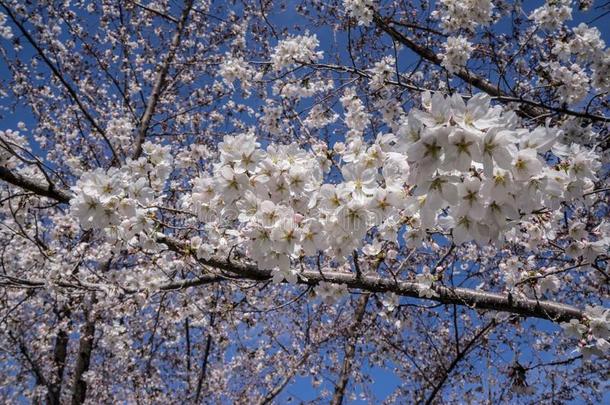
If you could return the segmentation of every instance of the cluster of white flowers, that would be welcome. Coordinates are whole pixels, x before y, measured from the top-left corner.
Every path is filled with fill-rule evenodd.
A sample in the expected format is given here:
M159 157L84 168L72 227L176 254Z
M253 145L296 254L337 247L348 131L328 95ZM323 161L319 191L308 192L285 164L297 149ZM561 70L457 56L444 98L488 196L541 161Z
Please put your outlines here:
M155 194L161 191L170 173L172 159L168 148L148 142L143 145L143 149L146 155L134 161L130 160L119 169L111 168L107 171L100 168L83 174L73 189L76 197L71 201L71 211L78 219L82 227L86 229L106 229L108 236L112 240L128 242L135 236L141 233L150 231L153 227L153 222L150 217L152 209L148 207L155 202Z
M275 270L274 279L296 282L298 274L291 261L316 256L321 250L340 263L362 246L367 233L374 227L378 239L396 242L401 228L406 227L406 245L418 247L431 231L450 232L456 244L475 240L483 244L510 236L510 229L528 226L529 215L544 208L558 209L563 201L581 198L584 192L592 189L599 163L596 154L577 145L569 147L557 143L562 130L550 127L518 128L516 114L490 105L490 96L478 94L465 103L461 96L444 97L441 93L423 95L424 110L413 110L401 119L397 134L379 134L372 143L365 142L363 134L369 120L362 103L351 88L342 99L346 112L345 121L349 130L345 142L337 142L333 147L339 183L325 183L324 178L331 166L328 148L313 142L310 149L304 149L297 144L281 145L272 144L263 150L252 132L227 137L218 145L219 160L211 170L194 179L192 193L183 196L183 209L192 211L205 225L203 233L191 241L198 256L206 258L230 250L229 246L239 245L239 250L262 268ZM116 236L127 240L140 230L150 229L147 207L169 171L170 158L162 147L146 144L147 156L122 168L85 174L77 184L73 210L83 226L115 229ZM418 279L424 295L431 294L432 275L424 271ZM532 245L543 236L533 223L529 230ZM364 253L373 255L380 245L371 244ZM554 159L545 160L550 152Z
M610 91L610 49L607 49L596 58L593 63L592 85L600 91L606 92Z
M346 112L345 117L345 122L349 130L345 137L349 142L354 137L360 137L370 122L370 114L368 114L362 102L357 95L355 89L349 88L345 90L343 97L340 100Z
M598 29L594 27L588 27L585 23L581 23L573 29L573 35L570 40L557 42L552 49L553 54L557 56L563 62L569 62L574 55L577 62L585 66L589 66L592 72L591 77L591 83L593 87L600 91L606 91L610 90L610 49L605 49L605 44ZM584 91L585 83L589 83L585 72L577 65L573 64L568 68L561 68L560 77L555 78L559 82L565 79L568 84L565 91L567 97L563 100L571 99L575 101L582 99L585 95L578 97L572 97L568 94L573 91L571 82L579 88L576 89L579 96ZM552 73L559 67L555 63L549 71ZM573 80L564 76L575 76Z
M134 127L132 123L129 119L125 117L115 118L109 120L106 127L106 134L111 140L115 141L124 146L129 145L133 140L133 133Z
M392 76L395 72L395 61L394 57L386 56L378 62L376 62L371 70L372 76L370 82L371 88L374 92L385 87L386 83Z
M12 30L10 26L6 25L6 15L2 13L0 13L0 36L8 40L12 38L13 36Z
M416 275L416 281L418 284L418 293L420 297L432 298L439 295L432 289L433 283L438 280L435 275L431 273L429 266L423 266L422 272Z
M262 129L269 132L273 134L280 134L284 128L284 124L282 116L283 111L281 107L276 105L272 101L268 99L263 109L263 115L260 120L261 125Z
M323 128L329 125L337 120L339 116L331 110L326 108L321 104L315 104L310 111L307 117L304 121L304 124L309 128L317 128L315 129Z
M349 15L354 18L358 21L358 25L362 25L367 26L371 24L373 17L373 0L343 0L343 4Z
M241 57L234 57L227 53L226 57L220 65L219 69L219 73L223 80L226 84L232 86L236 80L240 80L242 87L247 88L255 75L254 69Z
M585 318L581 321L575 319L560 324L567 336L579 339L579 349L585 359L589 358L593 355L602 356L610 354L610 310L599 306L587 306L585 310Z
M559 96L563 102L570 103L574 103L583 99L589 91L588 76L584 70L579 65L575 63L568 66L563 66L556 62L552 62L548 64L548 71L553 85L557 86Z
M313 78L304 80L300 79L292 81L279 82L274 85L273 90L274 94L279 94L281 97L286 98L296 99L312 97L316 94L331 90L335 88L335 86L332 80L317 80Z
M312 35L305 35L291 36L286 39L279 41L271 56L271 61L274 68L277 72L296 63L311 63L319 61L323 58L323 51L317 51L319 44L316 34Z
M441 55L442 60L441 65L446 68L449 73L454 73L465 67L473 48L470 42L463 36L454 37L450 36L443 45L443 51Z
M339 284L322 281L323 282L318 283L314 289L316 295L320 297L327 305L332 305L340 300L344 296L348 294L348 290L346 284Z
M605 43L601 37L600 31L595 27L589 27L584 23L580 23L577 27L573 28L574 37L570 40L569 44L570 52L578 57L580 61L587 62L599 57L605 47Z
M547 30L553 31L557 29L562 25L564 21L572 19L572 0L546 0L544 5L534 10L530 15L530 19L534 20L536 24Z
M462 29L471 30L478 25L487 25L491 22L494 6L491 0L441 0L439 9L433 12L433 17L440 18L443 29L447 32L453 32Z

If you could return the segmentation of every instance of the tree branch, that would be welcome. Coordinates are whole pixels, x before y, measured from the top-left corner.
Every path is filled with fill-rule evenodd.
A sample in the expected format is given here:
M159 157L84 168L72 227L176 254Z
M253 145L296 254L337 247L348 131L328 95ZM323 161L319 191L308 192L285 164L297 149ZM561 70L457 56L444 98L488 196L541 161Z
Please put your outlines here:
M471 289L440 286L434 286L436 296L428 299L445 304L455 304L472 308L507 312L524 316L550 320L556 322L560 322L583 318L583 312L578 308L568 305L551 301L542 301L530 299L516 299L503 294L487 292ZM393 292L402 296L422 299L419 294L420 287L418 283L401 281L375 276L363 276L359 278L353 274L330 271L324 273L324 277L316 271L308 270L300 273L298 284L316 285L321 281L326 281L338 284L345 284L348 288L358 289L369 292ZM223 270L244 278L255 280L268 280L272 278L271 270L261 269L254 265L235 262L230 262L214 258L209 260L197 259L201 264ZM169 249L182 254L189 252L187 244L161 234L156 234L157 241L167 245Z
M148 128L164 86L166 82L166 78L170 67L180 43L187 19L193 4L193 0L187 0L175 33L174 33L168 53L160 68L153 87L152 92L147 104L146 109L138 127L137 136L135 142L135 149L132 157L135 161L142 153L142 145L145 139Z
M74 373L74 382L71 403L73 405L78 405L83 404L86 398L87 385L83 378L84 373L88 371L93 347L93 343L95 331L95 323L92 318L88 318L81 332L81 336Z
M69 341L69 337L65 329L61 328L58 332L55 341L53 356L54 365L56 369L55 380L50 383L48 397L50 405L59 405L61 402L61 393L63 381L63 376L66 363L67 353L67 349ZM68 306L64 305L58 317L60 323L63 318L70 317L71 312Z
M299 361L287 375L264 397L257 403L260 405L265 405L270 403L277 397L296 374L300 368L305 364L311 354L311 350L307 350Z
M530 100L525 99L521 97L515 97L508 94L482 77L475 74L466 69L461 69L453 74L473 86L502 102L515 102L521 104L521 110L529 116L534 117L542 115L541 109L578 117L586 118L592 121L610 122L610 117L596 115L585 112L574 111L566 108L549 106ZM442 61L441 57L431 49L420 45L415 42L390 25L382 16L375 12L373 15L373 19L377 27L389 35L395 40L405 45L418 55L423 58L436 65L440 66Z
M444 384L447 380L452 371L456 368L460 361L464 359L470 350L478 340L497 324L495 320L493 320L484 327L476 333L474 337L468 341L464 348L458 353L451 363L446 369L443 373L441 378L439 382L435 385L433 390L425 402L425 405L430 405Z
M64 191L58 190L55 188L53 184L45 184L28 178L10 170L4 167L0 166L0 178L6 182L45 197L51 198L59 202L68 204L71 198L70 194Z
M358 301L357 307L355 313L355 320L353 326L348 333L342 369L333 397L331 401L331 405L341 405L343 402L345 392L348 384L352 369L356 350L357 338L357 334L362 322L366 309L369 298L369 294L362 294Z

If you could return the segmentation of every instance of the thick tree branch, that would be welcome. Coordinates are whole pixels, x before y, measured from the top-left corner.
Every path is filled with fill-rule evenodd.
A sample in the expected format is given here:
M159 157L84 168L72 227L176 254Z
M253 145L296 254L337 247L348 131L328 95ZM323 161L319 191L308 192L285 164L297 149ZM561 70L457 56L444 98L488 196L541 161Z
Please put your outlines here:
M74 372L74 383L72 391L71 404L74 405L79 405L85 402L87 389L87 385L82 376L88 371L90 363L93 346L95 331L95 322L92 315L89 311L85 314L86 318L85 323L81 331L81 335Z
M312 352L311 350L307 350L299 361L274 388L257 403L260 405L266 405L270 403L277 397L296 374L298 371L307 361Z
M31 191L38 195L54 199L62 203L68 203L71 197L69 193L56 189L53 184L45 184L28 178L10 170L4 167L0 166L0 178L8 183L19 187L25 190Z
M508 295L463 288L452 288L438 285L434 287L437 296L429 299L442 303L467 306L473 309L479 309L501 311L560 322L583 318L583 311L573 306L551 301L544 301L529 299L517 299ZM315 285L322 281L327 281L340 284L345 284L349 287L369 292L393 292L404 297L420 298L420 285L416 283L401 281L375 276L364 276L359 278L352 274L335 272L325 272L321 274L317 271L301 271L299 279L299 284ZM219 259L212 259L208 260L198 259L201 264L225 271L239 277L255 280L268 280L272 278L271 270L261 269L254 265L226 261ZM71 197L68 193L58 191L19 175L15 174L4 168L0 168L0 178L8 182L38 194L52 198L60 202L68 203ZM191 254L191 250L187 244L163 234L156 234L157 241L166 244L170 250L183 254ZM162 288L167 289L186 288L217 281L218 275L205 275L197 279L173 283ZM75 288L79 285L70 285ZM92 288L98 287L92 284Z
M53 355L53 359L56 370L55 380L51 382L48 395L49 403L59 405L61 402L61 394L63 382L63 376L66 363L68 343L69 343L69 336L65 329L61 328L57 333L55 340ZM64 318L69 318L71 312L67 306L64 306L62 310L63 315L59 317L60 322Z
M568 305L550 301L542 301L524 298L518 299L507 295L463 288L454 288L438 285L433 288L437 296L428 299L446 304L455 304L477 309L491 310L512 313L528 317L534 317L559 322L583 318L583 312L578 308ZM376 276L363 276L359 278L353 274L328 271L321 275L318 271L309 270L300 273L298 284L315 285L322 281L345 285L350 288L371 292L393 292L402 296L420 299L420 290L421 286L417 283L402 281ZM268 280L272 278L271 270L261 269L254 265L226 261L219 259L212 259L208 260L198 259L201 264L223 270L241 277L256 280ZM167 245L169 249L183 254L189 252L187 244L178 241L165 235L157 234L157 240Z
M190 12L193 4L193 0L187 0L175 33L174 33L169 50L159 70L149 99L143 116L138 127L133 156L134 161L142 154L142 145L144 142L149 125L162 92L162 90L165 85L168 72L177 50L180 45L182 35Z
M196 389L195 402L198 403L201 395L203 385L206 375L209 362L209 356L211 352L213 338L212 335L212 328L214 327L215 319L215 314L213 311L210 315L210 323L208 328L208 332L205 345L204 353L202 357L202 362L200 372L197 383ZM217 294L217 300L218 298L218 292Z
M179 21L173 17L169 15L155 9L151 8L148 7L136 1L131 2L136 6L151 13L168 20L174 23L179 23Z

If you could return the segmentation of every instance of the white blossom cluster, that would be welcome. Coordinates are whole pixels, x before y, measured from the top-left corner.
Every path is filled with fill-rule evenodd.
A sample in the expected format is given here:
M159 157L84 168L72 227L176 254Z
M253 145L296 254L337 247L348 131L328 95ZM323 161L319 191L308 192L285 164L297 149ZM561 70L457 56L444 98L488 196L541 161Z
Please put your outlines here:
M450 73L454 73L465 67L468 60L473 49L472 44L463 36L454 37L450 36L443 45L443 51L441 55L442 60L441 65Z
M143 232L150 232L153 228L153 222L150 217L153 209L149 207L155 200L155 194L161 192L172 168L172 159L168 148L148 142L143 145L143 149L146 155L134 161L130 160L120 168L111 168L107 170L99 168L91 172L85 172L81 177L73 189L76 196L71 202L71 209L74 216L78 218L79 222L84 229L106 229L109 239L119 241L128 242L135 236Z
M372 76L370 82L371 88L374 92L385 87L387 82L395 73L395 61L394 57L387 56L375 63L372 69L370 69Z
M440 9L433 11L433 16L440 19L441 25L446 32L453 32L462 29L470 31L478 25L488 25L492 20L493 10L494 6L491 0L440 0Z
M370 121L370 115L366 111L364 105L357 95L355 89L349 88L345 90L343 97L340 100L346 112L345 115L345 122L349 130L346 135L347 143L349 149L351 146L351 140L354 138L360 142L359 145L361 145L361 136L368 125ZM348 154L348 160L350 157Z
M235 57L228 54L223 60L219 68L219 73L225 83L229 85L232 85L234 81L239 80L244 84L250 83L254 75L254 71L250 65L241 57Z
M343 0L343 4L346 10L350 16L357 20L359 26L360 25L368 26L371 24L373 17L373 10L374 0Z
M346 284L339 284L322 281L323 282L318 283L314 289L316 295L320 297L327 305L332 305L348 294L348 290Z
M271 61L274 68L277 71L288 68L297 62L302 63L311 63L319 61L323 58L323 51L317 51L319 44L316 34L312 35L305 35L291 36L286 39L280 41L275 48L271 56Z
M580 23L577 27L573 28L574 37L569 42L569 47L571 54L576 55L579 60L583 62L588 62L600 57L605 47L605 43L601 37L600 31L595 27L589 27L584 23Z
M593 62L592 83L593 86L600 91L606 92L610 91L610 49L607 49Z
M589 66L591 71L590 84L599 91L610 91L610 49L605 49L606 45L597 27L588 27L585 23L581 23L573 29L573 35L569 40L556 42L552 50L559 60L570 65L566 67L561 67L555 62L549 72L556 73L554 79L560 83L565 83L564 100L569 102L581 100L587 93L584 89L589 82L589 77L582 67ZM574 63L570 64L573 56L578 64ZM578 97L572 95L573 90Z
M412 110L402 121L396 134L379 134L373 143L364 142L363 134L368 122L368 115L354 90L348 89L342 99L346 112L345 121L349 129L345 141L333 145L334 161L340 172L340 182L324 182L331 166L328 149L314 143L309 151L295 144L285 145L272 144L263 150L252 132L226 137L219 145L219 159L212 171L193 179L192 195L184 197L184 207L194 213L205 226L205 234L191 241L199 256L207 258L228 248L230 239L240 242L245 254L262 268L275 270L275 280L296 281L297 275L291 260L316 255L321 250L340 261L362 246L366 234L374 226L380 239L397 242L400 227L407 225L406 244L418 247L431 231L451 232L455 244L475 240L483 244L509 237L517 224L527 225L527 215L545 208L558 209L563 201L582 198L583 193L592 189L599 163L596 154L577 145L569 147L557 143L562 130L549 127L519 128L514 113L491 106L488 95L478 94L465 103L459 95L445 97L439 93L424 95L424 110ZM74 213L85 228L107 228L116 238L128 241L139 232L152 230L150 205L169 173L172 161L165 148L146 143L147 156L120 169L98 170L84 174L75 188ZM428 287L434 280L424 272L421 276L422 294L432 293ZM542 157L551 152L560 163L551 165ZM529 230L535 236L536 227Z
M305 80L298 79L293 81L279 82L274 85L273 90L274 94L280 95L282 98L297 99L312 97L316 94L331 90L335 88L333 80L317 80L313 78Z
M340 117L331 110L327 109L321 104L315 104L309 112L307 117L304 121L304 124L309 128L313 128L317 129L326 127L336 121Z
M109 120L107 124L106 131L107 136L111 139L118 141L121 145L126 146L132 142L133 138L133 133L134 127L132 123L128 118L124 117L114 118Z
M548 64L548 70L552 83L556 85L560 97L562 101L571 104L582 100L589 92L588 76L584 70L579 65L575 63L568 66L563 66L557 62L552 62Z
M261 80L263 73L261 72L257 72L252 65L251 65L241 57L234 56L230 54L226 54L225 57L219 67L218 73L222 78L224 83L232 89L234 88L234 83L238 79L246 97L250 97L250 92L254 83Z
M585 310L585 319L581 321L575 319L560 324L567 336L579 339L579 350L585 359L589 358L593 355L602 356L610 354L610 309L598 306L587 306Z
M546 0L544 5L534 10L530 15L530 19L534 20L536 24L547 30L553 31L557 29L562 25L564 21L572 19L572 0Z
M12 30L10 26L6 25L6 16L4 13L0 13L0 37L4 37L3 38L8 40L12 38L13 36Z

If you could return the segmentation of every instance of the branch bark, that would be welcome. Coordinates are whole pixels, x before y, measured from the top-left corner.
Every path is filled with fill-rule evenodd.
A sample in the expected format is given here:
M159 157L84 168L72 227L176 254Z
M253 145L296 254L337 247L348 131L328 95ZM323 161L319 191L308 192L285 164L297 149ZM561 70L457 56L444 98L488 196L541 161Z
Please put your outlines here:
M63 382L63 376L66 363L67 353L67 349L69 341L69 337L67 333L64 329L60 329L57 334L55 341L53 356L54 365L56 369L55 380L51 382L49 389L48 398L50 405L59 405L61 402L61 393ZM65 314L59 318L59 320L70 317L70 309L65 305L62 310Z
M169 50L160 68L154 83L151 95L149 99L143 116L138 127L138 129L133 156L134 161L142 154L142 145L146 137L146 133L165 84L170 65L174 58L177 50L180 44L182 35L190 12L193 5L193 0L187 0L175 33L172 39Z
M299 361L287 375L264 397L257 403L260 405L266 405L272 402L283 390L296 374L299 370L306 362L311 354L311 350L307 350Z
M85 323L81 331L81 335L74 372L74 383L72 391L71 404L74 405L79 405L85 402L87 390L87 385L82 376L89 370L95 332L95 322L91 313L87 310ZM94 303L95 299L91 301Z
M357 335L363 320L369 298L369 294L364 294L359 298L355 314L355 319L354 324L347 337L343 364L339 379L337 383L333 397L331 401L331 405L342 405L346 389L351 375L356 351L357 339Z
M0 166L0 178L8 183L19 187L25 190L31 191L38 195L50 198L62 203L68 203L71 198L70 193L56 189L53 184L48 184L46 185L40 182L28 178L12 171L4 167Z
M455 288L439 285L433 287L436 295L428 299L445 304L453 304L470 307L472 309L480 309L507 312L524 316L550 320L556 322L560 322L583 318L583 311L575 307L557 302L528 299L518 299L508 295L464 288ZM345 284L347 287L369 292L393 292L402 296L420 299L420 285L416 283L396 280L377 276L363 276L359 278L354 274L329 271L321 274L315 270L301 271L298 284L315 285L322 281L326 281L339 284ZM214 258L209 260L197 259L201 264L223 270L244 278L255 280L268 280L272 278L271 270L261 269L254 265L235 262L229 262ZM165 235L159 234L156 237L158 241L167 245L169 249L182 254L189 252L187 244L178 241Z

